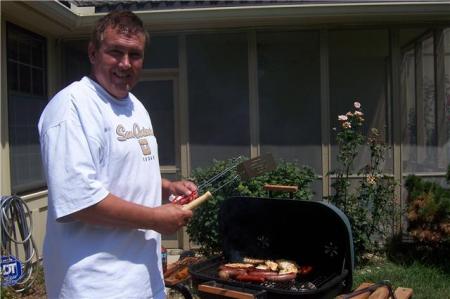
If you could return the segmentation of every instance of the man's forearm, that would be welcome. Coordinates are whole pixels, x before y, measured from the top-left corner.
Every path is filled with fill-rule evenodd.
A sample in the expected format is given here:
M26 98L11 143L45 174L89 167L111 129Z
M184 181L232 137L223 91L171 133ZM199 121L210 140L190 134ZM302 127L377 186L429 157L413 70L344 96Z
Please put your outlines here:
M143 229L152 229L155 225L155 216L154 209L141 205L126 201L112 194L108 194L105 198L96 204L79 211L72 214L71 217L77 220L91 224L114 227L134 229L142 228Z

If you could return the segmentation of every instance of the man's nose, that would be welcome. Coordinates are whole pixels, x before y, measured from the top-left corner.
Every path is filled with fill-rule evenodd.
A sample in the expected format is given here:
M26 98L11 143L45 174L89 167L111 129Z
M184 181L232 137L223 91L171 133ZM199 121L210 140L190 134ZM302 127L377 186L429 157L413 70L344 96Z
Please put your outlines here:
M122 57L122 58L119 64L120 67L125 69L129 69L131 66L129 58L129 55L128 54L124 54Z

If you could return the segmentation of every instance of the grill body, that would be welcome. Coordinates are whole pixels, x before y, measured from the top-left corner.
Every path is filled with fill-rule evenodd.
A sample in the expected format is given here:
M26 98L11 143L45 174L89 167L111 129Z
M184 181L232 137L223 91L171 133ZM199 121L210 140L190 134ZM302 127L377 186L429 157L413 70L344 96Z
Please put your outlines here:
M349 291L352 285L352 276L354 264L354 254L352 236L349 222L346 216L335 206L322 202L281 199L241 197L232 197L222 203L219 214L219 231L223 246L223 255L211 258L190 267L190 273L194 284L211 283L219 284L225 287L265 291L264 298L288 298L292 296L304 298L332 298L338 294ZM280 259L292 260L301 265L309 265L313 267L313 271L309 275L297 278L295 282L264 283L260 284L220 279L218 275L219 266L229 262L241 262L244 257L275 260Z

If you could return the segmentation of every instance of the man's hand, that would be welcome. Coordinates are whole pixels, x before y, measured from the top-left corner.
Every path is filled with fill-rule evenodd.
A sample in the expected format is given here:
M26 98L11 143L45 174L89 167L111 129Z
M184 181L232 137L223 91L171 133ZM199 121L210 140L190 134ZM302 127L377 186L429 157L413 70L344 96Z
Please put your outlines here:
M178 205L172 204L166 204L155 208L155 215L157 215L158 221L155 221L153 229L158 232L162 234L171 234L175 232L188 223L193 214L192 211L182 209L182 207Z
M184 195L189 196L193 192L197 191L197 187L193 182L184 180L180 181L176 181L172 182L168 180L164 179L162 181L162 194L163 198L169 198L170 195L178 196L180 195Z

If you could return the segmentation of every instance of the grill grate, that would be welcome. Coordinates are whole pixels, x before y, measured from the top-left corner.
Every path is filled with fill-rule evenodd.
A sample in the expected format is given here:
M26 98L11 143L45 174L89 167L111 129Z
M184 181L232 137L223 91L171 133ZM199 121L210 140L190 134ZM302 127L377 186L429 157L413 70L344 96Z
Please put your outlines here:
M303 293L311 291L318 290L341 274L335 273L328 273L318 270L316 275L312 274L304 278L298 277L294 281L280 282L273 282L267 281L262 283L244 282L232 279L225 281L218 276L219 269L221 265L225 264L225 260L222 259L205 265L205 267L196 271L196 275L200 275L209 280L221 281L223 283L242 286L257 286L272 290L278 290Z
M293 291L298 292L302 292L320 289L324 285L329 281L338 276L337 272L329 275L318 275L314 277L310 277L309 279L299 278L297 277L295 281L281 282L266 282L259 284L262 286L268 288L279 289Z

